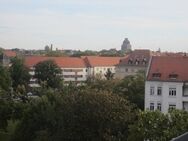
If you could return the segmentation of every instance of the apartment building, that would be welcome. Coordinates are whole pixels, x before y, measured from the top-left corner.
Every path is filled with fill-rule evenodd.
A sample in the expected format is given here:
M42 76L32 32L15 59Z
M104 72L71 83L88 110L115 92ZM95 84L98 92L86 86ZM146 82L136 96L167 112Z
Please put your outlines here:
M151 60L150 64L148 68L147 78L145 84L145 109L153 111L154 110L159 110L164 113L166 113L171 109L181 109L188 111L188 57L184 56L153 56Z
M35 71L34 73L35 68L33 67L38 63L47 60L52 60L61 68L62 72L62 78L63 78L65 83L68 82L73 81L71 82L81 83L85 81L86 81L87 77L87 68L83 59L75 57L52 57L34 56L26 56L25 59L25 64L29 69L30 67L30 75L34 76ZM32 76L31 83L34 84L31 86L36 86L36 79Z
M105 79L105 75L108 70L110 70L114 75L116 72L115 66L119 63L119 62L121 58L122 57L108 57L92 56L85 56L87 57L82 57L85 62L88 69L88 76L95 77L103 79Z
M135 50L133 51L128 55L120 60L116 66L116 71L115 78L122 79L127 76L130 75L135 75L137 72L142 71L146 71L149 63L150 57L151 57L150 50Z

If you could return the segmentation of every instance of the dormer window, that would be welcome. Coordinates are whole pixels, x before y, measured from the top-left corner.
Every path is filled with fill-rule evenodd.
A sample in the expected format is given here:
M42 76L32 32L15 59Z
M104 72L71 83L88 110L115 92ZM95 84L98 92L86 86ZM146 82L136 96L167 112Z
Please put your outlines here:
M147 63L147 59L145 57L142 62L143 65L146 65Z
M132 58L131 57L128 61L128 64L132 64L133 62Z
M177 79L178 75L176 74L169 74L169 78L172 79Z
M154 78L160 78L161 77L161 73L153 73L152 76Z
M135 64L138 65L139 64L139 60L137 59L136 58Z

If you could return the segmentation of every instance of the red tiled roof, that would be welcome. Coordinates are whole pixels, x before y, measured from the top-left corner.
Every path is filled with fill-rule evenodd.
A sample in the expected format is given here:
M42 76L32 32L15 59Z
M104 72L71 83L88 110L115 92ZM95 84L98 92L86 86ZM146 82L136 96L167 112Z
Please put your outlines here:
M46 60L54 60L57 65L62 68L82 68L86 67L85 63L84 63L83 59L75 57L51 57L35 56L26 56L25 59L25 65L30 68L31 67L32 67L38 63Z
M4 55L6 55L8 57L16 57L16 52L9 50L5 50L3 51Z
M139 50L135 50L132 52L126 57L122 59L121 60L119 64L117 65L130 65L129 62L131 59L132 63L131 65L137 65L134 63L137 61L143 61L145 58L146 64L145 63L144 66L147 65L150 59L151 55L150 50L146 50L142 49L144 50L139 49L141 50L137 49ZM144 65L142 64L144 63L139 63L141 64L137 64L138 67L138 65L140 66Z
M172 57L174 56L153 56L151 62L149 69L148 76L147 75L147 80L152 81L150 80L165 81L188 81L188 57L178 56ZM177 75L177 77L178 78L174 79L169 78L169 75ZM153 74L159 74L162 75L158 78L153 78Z
M114 66L119 63L119 62L121 58L122 57L107 57L93 56L88 56L84 58L85 61L87 66L93 67L100 66Z

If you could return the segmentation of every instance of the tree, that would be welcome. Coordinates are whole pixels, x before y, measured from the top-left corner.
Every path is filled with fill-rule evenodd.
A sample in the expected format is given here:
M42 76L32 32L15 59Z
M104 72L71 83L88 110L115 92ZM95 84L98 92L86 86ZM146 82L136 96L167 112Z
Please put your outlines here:
M12 140L26 141L37 141L42 140L49 141L53 140L60 141L64 140L68 141L77 140L90 140L94 141L103 140L105 141L116 140L122 141L127 139L128 133L128 126L135 117L134 109L128 101L122 98L117 95L110 94L105 92L95 93L97 92L86 90L88 91L81 91L77 93L64 95L56 93L55 95L52 93L48 93L41 98L33 100L30 107L27 111L26 109L24 116L18 125L15 133Z
M144 109L144 101L145 85L145 81L144 74L142 73L138 73L137 75L129 76L126 77L119 82L120 83L116 85L114 89L114 93L119 94L121 96L128 98L128 100L132 103L136 104L138 108L143 109Z
M35 65L35 76L38 80L41 85L42 82L46 82L48 87L57 88L59 87L62 80L61 79L61 72L62 74L61 70L53 60L45 60L47 61L39 62L39 63Z
M10 74L7 68L6 68L1 65L0 66L0 87L2 90L9 91L11 86L11 81Z
M128 139L128 141L139 141L143 140L156 141L168 141L175 137L176 137L187 132L188 128L188 112L184 111L177 110L173 110L168 113L169 114L164 114L158 111L151 112L151 111L140 112L138 116L138 118L133 125L130 126L130 133Z
M107 71L105 75L106 79L108 80L112 80L114 76L114 75L109 68L108 70L107 68Z
M11 118L12 112L12 101L10 95L6 95L8 94L3 90L0 88L0 129L6 130L6 128L8 124L8 120L12 119Z
M12 80L12 86L15 90L19 85L24 85L25 88L27 88L30 80L30 76L31 77L29 73L29 69L25 66L23 60L19 58L15 57L17 58L13 58L11 61L11 65L12 64L10 68L10 72Z

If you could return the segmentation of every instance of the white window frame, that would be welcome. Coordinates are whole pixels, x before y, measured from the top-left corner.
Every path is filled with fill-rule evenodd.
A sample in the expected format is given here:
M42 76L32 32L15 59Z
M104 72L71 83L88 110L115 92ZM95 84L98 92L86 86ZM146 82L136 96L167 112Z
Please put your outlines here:
M150 109L149 107L150 111L154 111L155 107L154 102L150 102Z
M159 86L157 88L157 95L160 96L162 95L162 88L163 87ZM159 92L160 92L160 93L159 94Z
M176 109L176 104L169 104L169 110L174 109Z
M154 95L155 93L155 87L154 86L150 86L150 95Z
M169 88L169 96L171 96L175 97L176 95L176 88Z
M161 111L162 110L162 106L161 102L158 102L157 105L157 110Z

